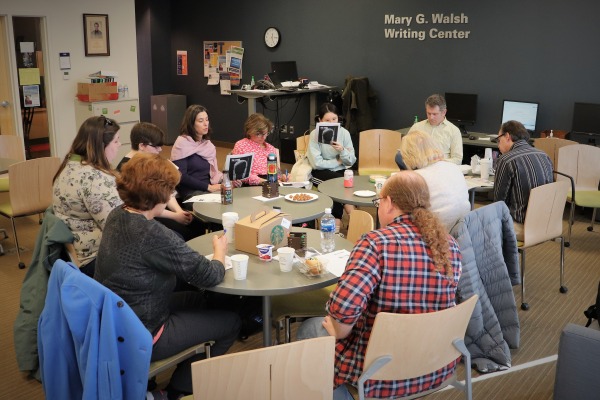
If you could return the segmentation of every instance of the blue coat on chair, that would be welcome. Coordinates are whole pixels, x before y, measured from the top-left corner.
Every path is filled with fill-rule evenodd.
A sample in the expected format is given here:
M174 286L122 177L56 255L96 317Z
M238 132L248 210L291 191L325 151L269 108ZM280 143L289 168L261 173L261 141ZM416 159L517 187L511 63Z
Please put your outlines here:
M39 319L38 332L38 344L42 382L47 399L145 399L152 346L152 337L137 316L123 300L107 288L82 273L72 264L59 260L54 265L49 281L45 307Z

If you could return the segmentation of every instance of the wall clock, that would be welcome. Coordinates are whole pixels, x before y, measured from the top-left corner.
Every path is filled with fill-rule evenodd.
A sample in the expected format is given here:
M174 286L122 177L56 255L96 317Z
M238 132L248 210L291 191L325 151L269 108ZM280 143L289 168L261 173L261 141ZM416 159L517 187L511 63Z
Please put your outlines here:
M266 29L264 36L265 45L270 48L274 48L278 46L280 42L281 38L281 36L280 32L277 28L273 27L270 27Z

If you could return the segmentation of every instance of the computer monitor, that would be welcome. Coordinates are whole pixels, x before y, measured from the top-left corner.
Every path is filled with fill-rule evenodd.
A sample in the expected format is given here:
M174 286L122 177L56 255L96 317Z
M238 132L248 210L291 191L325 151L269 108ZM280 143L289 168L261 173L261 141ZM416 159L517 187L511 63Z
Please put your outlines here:
M445 93L445 98L447 106L447 111L446 118L455 124L459 127L463 136L468 136L465 126L468 125L474 125L477 118L477 106L478 94L449 93Z
M574 105L572 128L572 132L589 133L595 133L600 134L600 104L585 103L575 102Z
M276 73L279 78L281 82L290 81L298 81L299 77L297 69L296 61L272 61L271 64L271 70Z
M503 101L502 116L502 123L513 120L521 122L528 131L533 132L536 130L536 125L539 103L535 102L505 100Z

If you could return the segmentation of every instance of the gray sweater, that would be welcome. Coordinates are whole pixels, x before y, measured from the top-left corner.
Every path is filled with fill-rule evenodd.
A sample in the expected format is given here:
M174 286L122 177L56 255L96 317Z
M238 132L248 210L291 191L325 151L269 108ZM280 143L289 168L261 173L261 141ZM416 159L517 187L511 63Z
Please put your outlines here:
M190 248L177 234L154 220L147 220L143 215L126 212L122 207L117 207L108 216L97 258L94 278L123 298L135 312L149 331L154 335L168 318L170 298L178 279L200 288L215 286L223 280L225 269L220 261L210 261Z

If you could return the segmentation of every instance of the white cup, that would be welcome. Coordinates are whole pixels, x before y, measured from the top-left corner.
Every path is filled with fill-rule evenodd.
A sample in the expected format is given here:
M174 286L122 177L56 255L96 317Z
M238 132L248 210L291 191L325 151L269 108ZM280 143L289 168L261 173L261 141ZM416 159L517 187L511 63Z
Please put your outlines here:
M487 159L492 160L492 148L485 148L484 158Z
M234 274L234 280L245 280L247 276L247 272L249 256L242 254L236 254L231 257L232 267Z
M277 249L278 257L279 258L280 270L283 272L290 272L292 269L295 251L295 249L290 247L282 247Z
M378 195L379 195L386 180L386 178L376 178L375 181L375 190L377 194Z
M228 243L233 243L235 239L234 232L235 223L239 220L239 215L235 212L226 212L222 214L222 224L225 231L225 236L227 237Z
M486 158L480 160L480 167L481 179L485 180L489 180L489 176L491 164L491 160Z

